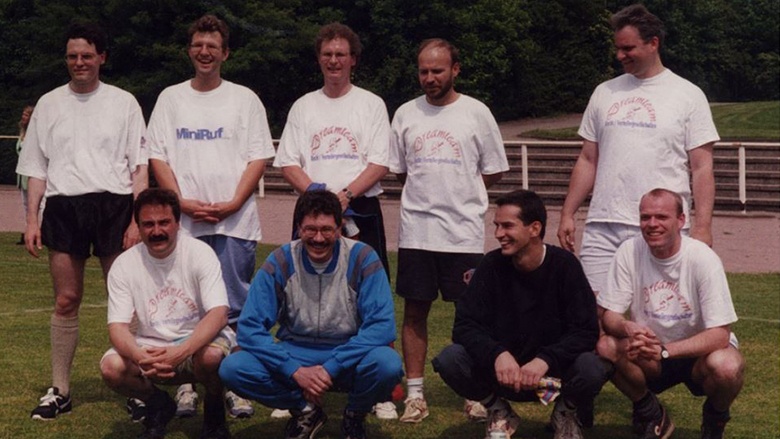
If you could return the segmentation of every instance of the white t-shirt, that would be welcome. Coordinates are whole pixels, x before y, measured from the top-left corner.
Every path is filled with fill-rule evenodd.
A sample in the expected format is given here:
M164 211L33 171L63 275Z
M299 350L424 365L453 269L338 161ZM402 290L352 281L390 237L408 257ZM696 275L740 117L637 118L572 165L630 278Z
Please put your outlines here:
M445 106L431 106L422 95L397 109L392 125L390 168L391 172L407 174L401 199L399 247L434 251L464 253L482 253L484 248L484 216L488 206L488 195L481 175L506 172L509 168L499 128L489 109L476 99L461 94L455 102Z
M710 328L731 324L737 321L724 269L720 260L713 250L702 242L683 236L680 251L672 257L662 260L654 257L641 235L624 242L617 251L609 271L606 290L597 295L597 303L602 307L621 314L630 308L632 320L651 329L664 343L688 338Z
M661 73L648 79L639 79L627 73L599 85L592 95L578 132L583 138L598 143L598 162L593 194L588 211L587 221L614 222L632 225L639 225L638 208L641 196L654 188L661 187L677 192L686 200L685 210L687 219L691 192L689 183L688 154L692 149L719 140L706 97L698 87L667 69Z
M124 252L115 260L109 273L107 283L109 296L108 311L108 323L130 323L134 312L138 315L139 326L136 336L137 343L146 346L164 346L176 343L190 336L204 315L212 308L229 305L218 259L212 249L206 243L179 233L175 251L165 259L158 259L149 255L146 245L141 243Z
M192 88L189 80L167 88L160 94L150 119L148 133L150 158L166 161L174 172L183 198L190 198L208 202L224 202L232 199L242 175L250 161L273 158L274 150L265 109L257 95L249 89L225 80L216 89L206 92L199 92ZM260 220L254 196L250 196L239 211L217 223L195 222L187 215L182 216L182 228L194 236L219 234L258 242L261 238Z
M341 191L372 163L387 167L390 137L388 115L384 102L375 94L353 85L347 94L338 98L328 98L321 89L309 93L298 99L290 110L273 166L279 168L287 166L300 166L313 182L325 183L328 190L335 192ZM371 197L383 192L378 182L363 195Z
M122 195L132 193L132 174L138 166L147 164L147 152L144 146L145 125L140 106L131 94L114 86L100 82L94 92L83 94L75 93L67 84L50 91L40 98L32 115L16 171L20 174L47 181L45 197L59 195L72 196L90 193L107 192Z

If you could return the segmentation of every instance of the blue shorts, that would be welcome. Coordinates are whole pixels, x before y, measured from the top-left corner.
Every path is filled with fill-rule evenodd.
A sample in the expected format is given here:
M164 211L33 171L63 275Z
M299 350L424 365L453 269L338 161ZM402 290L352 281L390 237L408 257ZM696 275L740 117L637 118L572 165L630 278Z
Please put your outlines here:
M237 321L248 295L249 288L255 268L257 242L223 235L206 235L196 237L210 246L215 252L220 262L223 279L225 283L230 307L228 315L228 320L231 325Z

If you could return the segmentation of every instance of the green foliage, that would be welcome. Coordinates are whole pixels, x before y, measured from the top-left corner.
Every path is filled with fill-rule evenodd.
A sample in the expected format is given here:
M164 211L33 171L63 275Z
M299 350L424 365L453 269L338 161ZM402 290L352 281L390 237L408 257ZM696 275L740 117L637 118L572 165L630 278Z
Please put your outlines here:
M416 71L416 47L423 38L440 37L450 40L461 49L461 72L456 89L486 102L499 120L583 110L595 85L621 71L614 60L608 16L635 0L432 0L425 2L410 0L6 0L0 1L0 27L4 44L0 46L0 103L0 134L14 134L21 107L69 80L63 61L63 31L71 21L98 21L110 34L109 57L102 74L103 80L126 89L136 96L148 119L161 89L192 77L192 69L186 53L186 30L203 13L216 13L231 26L230 58L223 66L226 79L252 88L264 101L274 137L280 136L289 108L298 97L321 86L321 78L313 52L313 39L320 25L338 20L350 25L361 37L365 50L353 81L385 98L391 116L397 107L420 94ZM664 62L673 70L702 87L711 101L738 101L780 99L780 34L778 27L780 4L777 0L648 0L645 5L665 21L669 34L663 53ZM0 183L10 183L15 178L6 163L12 159L0 150Z

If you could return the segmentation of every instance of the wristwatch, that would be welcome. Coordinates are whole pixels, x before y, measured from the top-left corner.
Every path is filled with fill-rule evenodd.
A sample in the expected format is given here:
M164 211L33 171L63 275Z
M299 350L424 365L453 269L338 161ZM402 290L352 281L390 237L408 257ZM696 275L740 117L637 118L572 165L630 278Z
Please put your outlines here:
M350 202L354 199L354 195L353 194L348 188L344 188L342 191Z
M664 345L661 345L661 351L660 353L662 361L670 358L670 354Z

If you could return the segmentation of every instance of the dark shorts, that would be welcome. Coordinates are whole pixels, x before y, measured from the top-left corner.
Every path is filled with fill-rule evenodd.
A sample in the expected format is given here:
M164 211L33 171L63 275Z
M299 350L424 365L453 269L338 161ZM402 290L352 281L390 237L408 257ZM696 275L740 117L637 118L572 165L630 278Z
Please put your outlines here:
M661 373L657 378L647 380L647 387L654 393L658 394L680 383L684 383L691 393L696 396L701 396L705 395L703 387L699 384L694 382L692 378L692 373L694 365L699 358L683 358L675 359L663 360L661 364Z
M465 290L473 272L479 263L483 255L479 253L451 253L401 248L398 252L398 265L396 291L398 295L406 299L425 301L434 301L438 296L440 290L443 300L452 302L457 300Z
M98 257L104 257L117 254L122 251L124 233L131 221L132 215L133 198L132 194L120 195L104 192L72 196L53 196L47 199L41 228L42 242L51 250L66 253L78 258L85 259L90 256L90 247L92 247L92 254Z

